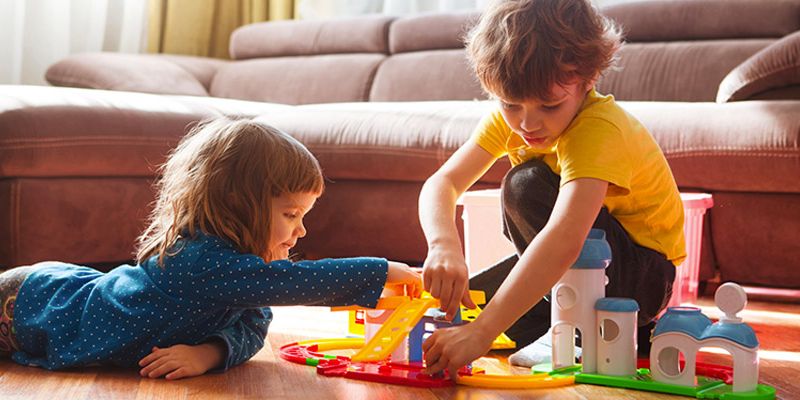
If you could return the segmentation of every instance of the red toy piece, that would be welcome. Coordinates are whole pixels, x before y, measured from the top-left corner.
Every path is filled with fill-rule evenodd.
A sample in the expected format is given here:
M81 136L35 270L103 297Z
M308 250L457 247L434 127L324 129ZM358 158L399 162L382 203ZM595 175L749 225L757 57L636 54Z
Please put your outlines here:
M729 385L733 385L733 369L729 366L724 366L706 363L696 362L696 374L710 378L718 379ZM649 358L639 358L637 361L637 368L650 368L650 362ZM680 367L682 371L685 364L684 360L680 360Z

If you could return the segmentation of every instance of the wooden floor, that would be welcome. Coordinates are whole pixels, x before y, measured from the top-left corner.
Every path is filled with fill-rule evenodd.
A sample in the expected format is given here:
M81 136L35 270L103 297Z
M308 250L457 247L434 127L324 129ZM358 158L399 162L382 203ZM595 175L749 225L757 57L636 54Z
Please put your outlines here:
M421 389L318 376L314 368L291 363L278 358L279 346L298 340L341 336L346 328L346 313L330 313L324 308L309 308L289 307L275 309L275 320L270 331L269 344L250 361L223 374L209 375L177 381L142 379L132 370L93 368L64 372L50 372L35 368L19 366L8 360L0 360L0 399L39 399L56 400L89 399L246 399L250 398L309 399L488 399L526 399L530 398L559 399L577 398L582 399L624 398L635 399L681 399L675 396L588 385L578 385L548 390L494 390L459 387L435 389ZM755 329L761 344L760 382L776 387L778 398L795 398L800 395L800 304L750 302L742 315ZM492 372L505 371L524 374L524 369L510 370L505 361L506 354L498 354L490 359L483 359L477 364ZM704 352L701 361L731 365L730 356ZM714 318L720 315L709 299L702 299L700 304L706 314Z

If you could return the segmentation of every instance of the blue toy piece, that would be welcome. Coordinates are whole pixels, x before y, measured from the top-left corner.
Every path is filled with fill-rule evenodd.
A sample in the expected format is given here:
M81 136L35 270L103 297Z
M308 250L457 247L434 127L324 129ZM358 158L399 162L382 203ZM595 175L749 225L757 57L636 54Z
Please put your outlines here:
M639 306L635 299L626 298L606 297L598 300L595 304L595 309L599 311L624 312L630 312L639 311Z
M459 308L453 320L449 322L444 319L445 313L440 310L434 308L428 310L423 317L412 330L409 334L408 339L408 362L422 362L423 358L422 344L433 331L428 327L433 327L434 330L439 328L460 325L464 323L461 317L461 312Z
M600 229L591 229L587 238L585 241L578 258L571 267L573 269L605 269L610 263L612 255L610 246L606 240L606 232Z

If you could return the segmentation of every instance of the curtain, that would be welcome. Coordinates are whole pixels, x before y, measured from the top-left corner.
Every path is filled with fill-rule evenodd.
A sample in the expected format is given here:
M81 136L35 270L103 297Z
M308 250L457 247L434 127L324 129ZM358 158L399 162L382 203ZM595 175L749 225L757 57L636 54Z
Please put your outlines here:
M44 73L51 64L71 54L83 52L107 51L136 53L144 50L147 5L145 0L0 0L0 84L45 84Z
M370 14L380 14L401 16L422 13L460 11L482 11L494 0L298 0L297 9L297 19L315 19ZM644 0L591 0L596 6L602 6Z
M149 0L149 17L148 52L191 55L221 58L229 58L228 46L230 35L236 28L247 24L264 21L292 19L294 15L294 0Z
M483 10L492 0L298 0L298 17L304 19L316 19L345 16L368 14L403 15L431 12L442 12L468 10Z

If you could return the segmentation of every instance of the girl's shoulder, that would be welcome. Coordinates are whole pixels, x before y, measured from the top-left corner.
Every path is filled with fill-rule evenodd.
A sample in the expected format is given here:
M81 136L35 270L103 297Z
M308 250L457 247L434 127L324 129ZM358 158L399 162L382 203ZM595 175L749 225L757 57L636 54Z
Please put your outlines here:
M240 252L228 241L217 236L199 231L192 235L186 235L181 237L169 250L167 254L164 258L164 269L182 269L203 270L218 266L222 264L228 263L235 259L257 257L251 254L244 254ZM153 262L156 260L152 258L149 262Z

